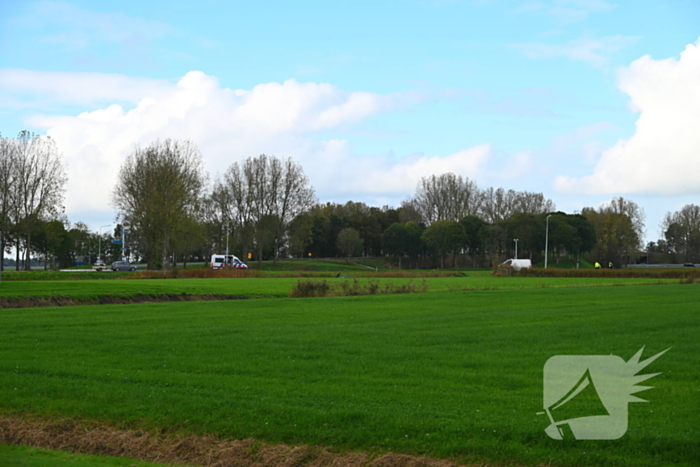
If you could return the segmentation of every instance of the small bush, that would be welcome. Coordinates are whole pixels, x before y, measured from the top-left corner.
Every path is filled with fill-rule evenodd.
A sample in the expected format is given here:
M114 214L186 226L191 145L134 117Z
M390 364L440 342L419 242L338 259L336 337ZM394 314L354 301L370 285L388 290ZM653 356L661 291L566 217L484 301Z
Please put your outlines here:
M290 291L289 296L293 298L319 297L323 297L328 294L329 286L326 280L321 281L299 280L292 288Z

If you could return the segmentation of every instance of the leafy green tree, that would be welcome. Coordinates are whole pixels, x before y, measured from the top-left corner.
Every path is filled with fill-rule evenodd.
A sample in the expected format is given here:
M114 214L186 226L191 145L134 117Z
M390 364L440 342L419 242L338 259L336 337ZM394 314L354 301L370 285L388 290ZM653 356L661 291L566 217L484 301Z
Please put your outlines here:
M66 230L63 222L58 220L54 220L47 222L42 222L38 227L34 242L34 247L45 259L45 269L54 265L57 261L59 267L70 267L73 263L73 239L69 232Z
M426 245L436 251L439 255L441 268L444 268L444 257L450 253L454 253L462 248L466 241L466 234L463 226L458 222L444 220L440 220L433 223L426 228L421 237L425 241Z
M406 254L410 257L414 258L424 253L425 247L422 237L422 234L426 228L422 225L413 221L409 221L404 224L407 230L409 236L407 245Z
M563 244L567 251L576 255L577 262L580 262L580 254L589 252L595 248L597 241L597 237L594 225L585 217L579 214L566 215L566 222L575 229L576 234L572 236Z
M383 232L382 237L382 245L385 253L393 256L397 256L399 260L399 269L401 269L401 262L403 257L407 254L411 240L411 234L408 228L403 224L396 222Z
M464 246L466 250L472 259L473 266L476 267L477 256L483 255L485 253L486 247L488 224L480 218L476 216L468 216L460 220L460 223L464 228L466 236L466 242Z
M532 258L534 254L538 254L543 248L545 238L545 226L540 216L524 213L517 213L504 223L507 229L509 246L513 248L515 243L513 239L518 239L518 256L521 258L528 257Z
M314 218L309 212L304 212L296 217L290 224L289 235L289 251L292 256L299 258L305 257L309 250L312 239Z
M363 241L360 236L358 231L351 227L345 228L339 232L337 239L337 247L340 254L347 257L358 256L362 253L363 245Z

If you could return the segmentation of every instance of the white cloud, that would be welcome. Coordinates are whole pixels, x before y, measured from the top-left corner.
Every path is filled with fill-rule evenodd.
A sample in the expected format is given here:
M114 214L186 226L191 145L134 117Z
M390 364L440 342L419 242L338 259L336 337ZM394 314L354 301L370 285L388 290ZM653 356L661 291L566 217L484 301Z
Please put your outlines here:
M530 58L536 59L555 58L563 57L575 61L581 61L596 67L601 67L607 64L610 55L637 41L640 38L634 37L617 35L597 38L584 37L569 41L563 44L527 43L514 45L514 47Z
M135 144L146 145L158 138L191 139L202 151L208 169L214 177L234 162L263 153L293 158L300 162L322 200L363 196L379 198L398 197L399 201L409 195L422 176L449 171L475 177L489 156L490 146L481 145L443 157L418 154L395 160L391 154L364 156L355 154L347 141L340 139L324 140L323 134L329 130L338 131L379 113L397 110L421 100L422 95L415 93L381 95L363 92L347 92L326 83L301 83L291 79L282 83L264 83L247 90L235 90L222 87L216 78L197 71L188 73L175 84L98 74L75 74L75 80L98 100L111 98L135 101L133 109L114 104L75 116L39 116L32 118L33 125L45 129L57 142L69 164L70 178L67 195L68 213L110 211L109 197L121 164ZM73 86L68 75L62 75L60 80L48 83L42 88L40 79L27 88L36 93L58 93ZM17 81L4 81L7 87ZM106 86L110 91L99 91Z
M640 113L636 126L635 134L628 140L622 140L604 152L592 174L581 178L558 176L555 185L557 189L564 192L599 194L621 193L680 194L700 193L698 178L700 170L700 74L700 40L694 44L688 45L678 58L655 60L648 56L644 56L619 72L619 88L630 96L630 105L633 110Z

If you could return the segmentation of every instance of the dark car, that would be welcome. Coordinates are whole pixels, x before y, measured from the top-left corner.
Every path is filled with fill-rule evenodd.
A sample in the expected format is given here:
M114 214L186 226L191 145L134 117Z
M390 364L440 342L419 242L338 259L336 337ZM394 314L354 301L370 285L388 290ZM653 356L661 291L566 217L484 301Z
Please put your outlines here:
M684 265L682 266L687 267L695 267L695 264L693 263L684 263Z
M131 265L129 262L125 261L117 261L113 263L112 263L111 267L112 271L133 271L137 270L135 265Z

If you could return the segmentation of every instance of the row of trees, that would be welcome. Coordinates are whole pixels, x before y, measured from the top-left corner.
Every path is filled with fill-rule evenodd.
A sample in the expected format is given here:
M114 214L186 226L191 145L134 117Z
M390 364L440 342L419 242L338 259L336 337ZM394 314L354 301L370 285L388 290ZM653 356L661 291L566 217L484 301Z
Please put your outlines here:
M167 140L156 142L146 148L136 148L123 165L113 195L113 202L120 212L121 221L132 228L132 251L145 257L150 268L166 267L175 257L192 256L202 259L225 250L252 255L259 261L287 256L305 257L376 256L387 254L403 257L432 257L444 267L447 255L468 252L474 264L493 263L512 251L511 238L519 238L522 255L541 255L548 215L555 209L554 203L541 194L490 188L481 191L473 180L450 173L422 178L414 195L397 208L378 208L355 202L318 204L302 167L292 160L263 155L232 164L207 193L207 176L202 170L201 156L192 143ZM596 242L592 224L584 217L556 213L551 221L552 251L580 254L593 248Z
M480 189L474 180L451 173L421 178L415 193L398 207L373 207L357 202L319 204L302 167L292 160L263 155L234 163L211 186L198 148L189 141L166 140L135 148L121 167L111 201L118 210L119 222L131 226L129 257L146 259L150 268L163 268L177 259L205 260L213 253L231 252L275 261L281 257L395 256L421 259L444 266L447 256L466 253L474 265L489 265L513 254L516 238L520 257L540 259L548 232L549 251L558 257L567 253L577 258L586 251L595 260L619 264L630 260L640 249L644 226L643 211L634 203L621 197L599 208L586 208L574 215L558 212L553 202L539 193L492 188ZM66 172L54 142L50 139L23 132L15 139L0 138L0 228L5 233L1 252L14 247L19 265L20 250L27 259L32 252L67 263L84 255L83 225L71 226L61 215ZM675 213L669 213L664 221L665 238L647 249L664 249L693 261L700 250L700 208L690 205ZM109 246L110 234L95 239Z
M16 138L7 138L0 136L0 233L0 268L4 262L4 255L6 250L14 247L16 254L16 265L20 263L20 253L24 252L23 262L27 270L30 266L30 254L38 248L33 244L35 234L43 229L43 223L60 216L63 211L63 203L67 174L61 155L54 141L49 137L38 136L23 130Z

